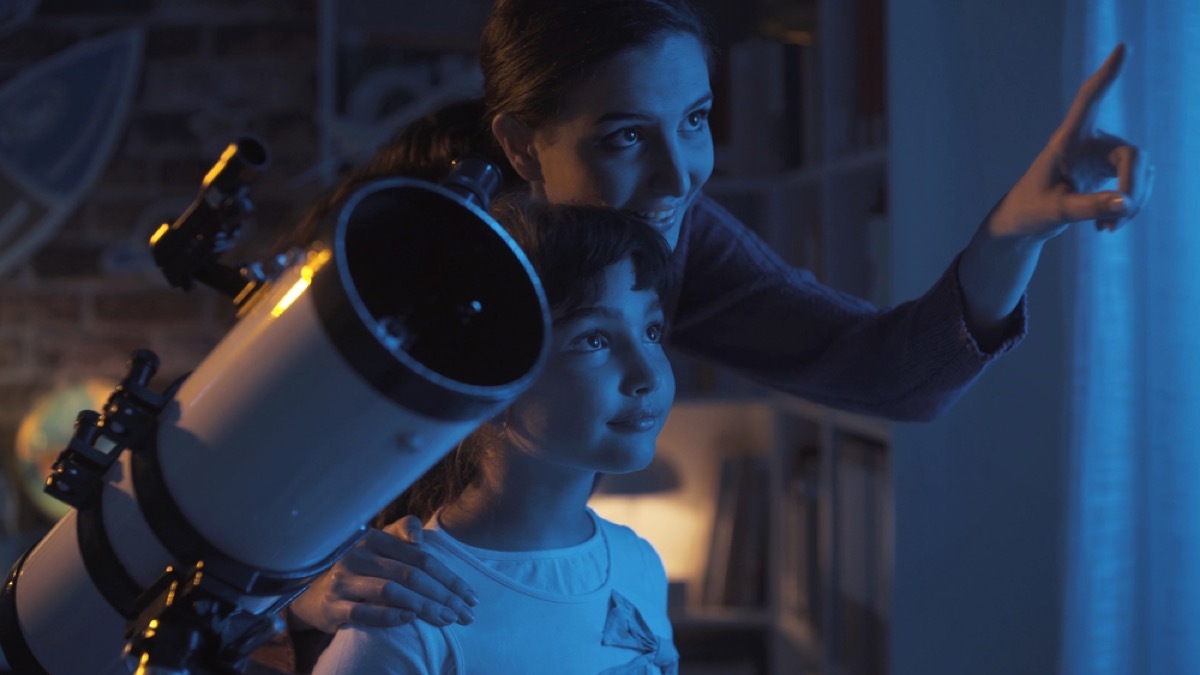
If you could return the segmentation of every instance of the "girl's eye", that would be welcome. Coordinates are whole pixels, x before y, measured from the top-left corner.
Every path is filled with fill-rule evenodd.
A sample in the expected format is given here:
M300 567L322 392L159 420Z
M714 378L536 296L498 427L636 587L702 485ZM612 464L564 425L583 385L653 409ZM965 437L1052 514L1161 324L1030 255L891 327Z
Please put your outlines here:
M655 323L647 327L646 331L646 335L649 340L654 343L659 343L662 341L663 333L663 328L662 324Z
M595 351L607 348L609 344L607 336L599 332L591 332L578 337L571 342L568 346L572 351Z
M603 144L607 147L613 149L619 149L631 147L637 144L641 139L641 132L635 127L627 127L618 130L603 138Z
M686 121L689 129L695 130L702 128L707 121L709 114L709 109L703 109L692 112L687 116Z

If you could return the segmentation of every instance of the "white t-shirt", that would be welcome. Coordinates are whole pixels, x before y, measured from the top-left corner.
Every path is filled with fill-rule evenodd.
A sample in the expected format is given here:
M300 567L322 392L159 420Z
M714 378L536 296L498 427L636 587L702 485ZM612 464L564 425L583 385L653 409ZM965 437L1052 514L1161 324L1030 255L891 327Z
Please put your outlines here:
M629 528L606 521L588 509L596 530L587 542L563 549L521 552L490 551L467 546L443 531L435 518L427 523L423 546L466 580L480 598L472 625L455 624L441 628L419 621L392 628L348 628L339 630L329 648L321 655L313 675L383 674L490 675L570 675L674 675L679 665L666 608L667 581L662 563L652 546Z

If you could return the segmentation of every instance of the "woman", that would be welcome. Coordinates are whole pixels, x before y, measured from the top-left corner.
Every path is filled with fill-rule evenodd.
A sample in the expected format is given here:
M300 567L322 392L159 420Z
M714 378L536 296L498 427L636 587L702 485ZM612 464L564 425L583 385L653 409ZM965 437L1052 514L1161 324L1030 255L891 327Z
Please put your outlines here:
M1020 340L1025 330L1023 295L1044 244L1074 222L1094 220L1098 229L1114 230L1135 215L1146 195L1148 166L1139 149L1115 137L1092 132L1091 113L1120 70L1125 50L1119 46L1080 90L1064 121L1027 171L988 215L969 244L923 297L884 311L818 284L809 272L789 268L752 233L700 190L712 171L712 143L709 129L711 45L705 27L684 0L499 0L488 18L481 44L486 114L481 123L533 197L551 202L601 203L621 210L663 234L673 248L671 280L663 299L674 347L729 366L770 385L830 406L896 419L929 420L946 408L994 358ZM395 624L415 615L434 623L469 622L472 593L465 583L420 552L420 524L409 518L388 528L417 547L377 531L293 604L293 620L328 632L345 623ZM1118 191L1088 192L1115 175Z

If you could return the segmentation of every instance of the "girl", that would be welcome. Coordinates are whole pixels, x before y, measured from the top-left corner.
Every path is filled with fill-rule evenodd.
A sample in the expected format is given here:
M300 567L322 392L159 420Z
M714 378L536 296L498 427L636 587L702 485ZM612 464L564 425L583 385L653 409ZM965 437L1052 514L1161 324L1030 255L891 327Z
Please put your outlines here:
M427 144L431 152L477 142L511 164L511 180L522 183L536 199L552 203L597 203L613 207L663 234L673 249L668 285L662 297L674 347L736 369L772 386L830 406L901 420L928 420L942 412L993 360L1020 340L1025 330L1024 292L1045 243L1075 221L1094 220L1099 228L1114 229L1136 213L1145 195L1147 164L1136 147L1090 128L1091 113L1119 71L1124 52L1120 46L1082 87L1064 122L1024 175L988 215L969 244L922 297L883 311L819 284L808 271L790 268L748 229L701 191L714 163L707 118L712 98L709 80L712 50L708 31L685 0L497 0L480 42L484 92L482 119L471 121L457 143ZM428 621L469 620L470 587L395 538L379 533L344 559L293 604L296 623L330 631L344 623L395 623L415 614ZM1120 191L1087 192L1114 175ZM420 533L400 522L389 530L413 539ZM387 150L375 170L404 172L403 161L386 168Z
M528 254L544 285L553 320L550 355L541 378L508 409L468 438L394 504L400 514L418 514L426 521L422 548L470 583L482 600L471 626L408 623L389 629L343 628L320 658L315 673L674 673L677 660L667 616L665 571L654 549L630 530L601 519L585 506L598 473L632 472L648 464L674 394L674 381L663 347L664 317L660 300L670 251L660 235L617 212L599 207L516 205L511 201L498 205L495 215Z

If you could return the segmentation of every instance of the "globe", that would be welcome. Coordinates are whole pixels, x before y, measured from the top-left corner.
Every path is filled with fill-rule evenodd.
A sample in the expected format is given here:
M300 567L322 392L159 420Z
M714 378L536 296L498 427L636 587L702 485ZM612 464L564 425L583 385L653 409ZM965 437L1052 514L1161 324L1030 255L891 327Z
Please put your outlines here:
M22 420L17 432L14 453L17 474L16 479L39 512L52 521L56 521L66 514L70 506L46 494L43 488L54 461L71 440L76 416L82 410L100 410L117 383L108 380L90 379L60 385L36 400L30 410Z

